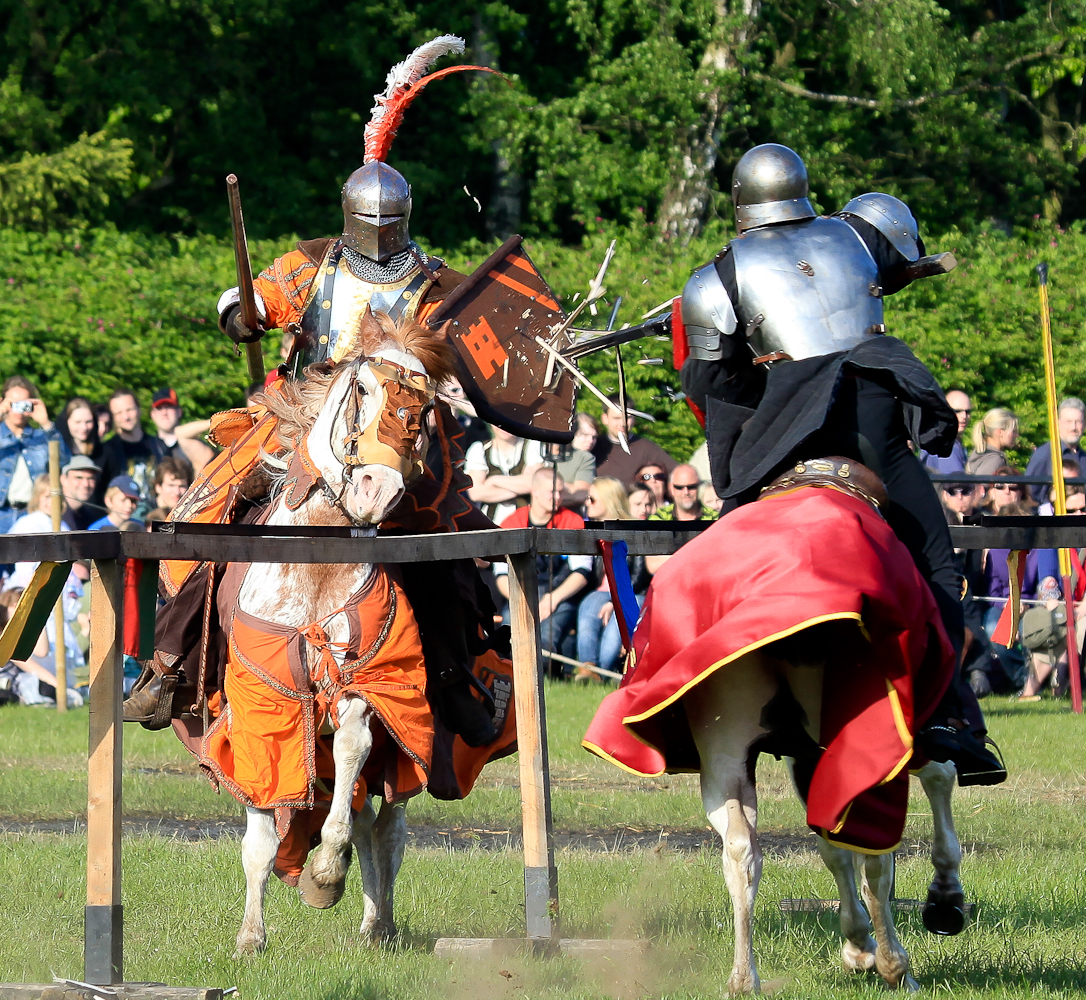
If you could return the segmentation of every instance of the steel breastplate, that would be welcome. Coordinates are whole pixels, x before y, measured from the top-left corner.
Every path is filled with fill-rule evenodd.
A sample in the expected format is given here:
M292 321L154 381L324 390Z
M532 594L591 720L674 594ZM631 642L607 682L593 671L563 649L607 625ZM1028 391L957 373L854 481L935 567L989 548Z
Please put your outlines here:
M840 219L819 217L808 221L750 231L729 244L734 257L740 324L746 324L752 350L759 357L782 351L795 360L848 350L865 339L885 332L883 307L877 267L866 246L852 227Z
M362 316L368 306L374 313L383 312L395 321L414 318L424 295L433 283L418 266L396 281L388 284L369 282L355 276L334 247L322 262L300 322L292 368L297 376L306 365L325 360L340 361L356 346L355 340Z

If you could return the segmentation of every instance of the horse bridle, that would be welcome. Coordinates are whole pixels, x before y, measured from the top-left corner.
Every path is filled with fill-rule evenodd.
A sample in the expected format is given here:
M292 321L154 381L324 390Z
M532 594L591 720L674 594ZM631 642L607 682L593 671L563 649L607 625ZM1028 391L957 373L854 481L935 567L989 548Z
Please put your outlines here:
M381 464L401 472L405 485L422 474L422 461L411 453L405 455L399 450L412 438L417 439L436 394L436 385L427 375L408 369L393 361L375 356L364 356L351 366L348 389L340 402L333 425L337 424L342 414L347 431L342 442L343 462L346 472L337 495L332 485L314 468L316 485L327 501L350 519L342 499L355 468L370 464ZM365 397L369 394L359 378L359 372L365 367L375 376L387 402L390 396L405 397L395 412L402 426L385 419L385 413L380 409L364 428L359 426L359 418L363 410Z

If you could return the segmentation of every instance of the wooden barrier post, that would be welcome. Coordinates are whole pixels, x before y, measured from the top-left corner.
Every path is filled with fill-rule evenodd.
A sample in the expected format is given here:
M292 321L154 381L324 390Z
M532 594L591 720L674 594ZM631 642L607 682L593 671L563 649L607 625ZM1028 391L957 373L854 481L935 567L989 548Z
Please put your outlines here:
M63 590L55 608L55 624L56 636L54 648L55 683L57 711L63 713L67 711L67 683L64 602ZM48 445L48 453L51 499L52 530L60 533L63 508L63 502L60 485L60 458L59 441L50 441Z
M87 901L85 912L85 982L102 985L123 982L123 921L121 899L121 802L123 643L123 565L118 559L100 559L93 562L91 584L90 690L87 834L88 838Z
M559 937L557 877L554 857L545 707L540 652L536 551L534 546L529 552L508 556L512 649L522 809L522 823L525 865L525 909L528 940L538 947L556 945Z

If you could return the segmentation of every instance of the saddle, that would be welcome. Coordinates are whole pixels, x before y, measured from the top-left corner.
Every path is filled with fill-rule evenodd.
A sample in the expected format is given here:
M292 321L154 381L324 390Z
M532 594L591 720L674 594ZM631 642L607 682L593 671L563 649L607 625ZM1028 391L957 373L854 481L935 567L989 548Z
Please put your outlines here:
M885 487L877 475L868 468L856 461L838 456L827 456L798 461L789 470L778 477L760 491L759 500L807 487L831 488L856 497L868 503L877 510L888 500Z

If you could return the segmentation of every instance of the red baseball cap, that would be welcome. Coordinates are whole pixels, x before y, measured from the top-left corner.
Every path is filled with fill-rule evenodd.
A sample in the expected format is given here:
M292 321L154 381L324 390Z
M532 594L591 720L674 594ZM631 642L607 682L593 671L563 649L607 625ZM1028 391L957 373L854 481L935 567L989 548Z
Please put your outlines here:
M178 397L175 391L171 388L164 388L154 393L152 399L152 409L164 406L168 406L179 407Z

